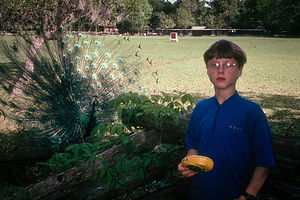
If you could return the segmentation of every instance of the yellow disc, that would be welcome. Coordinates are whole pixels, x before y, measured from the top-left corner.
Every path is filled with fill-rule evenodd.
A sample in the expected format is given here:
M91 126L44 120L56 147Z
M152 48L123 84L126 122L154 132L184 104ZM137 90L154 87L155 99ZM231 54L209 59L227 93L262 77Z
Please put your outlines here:
M182 164L183 166L188 168L194 171L211 171L213 169L214 163L212 159L208 157L196 155L190 155L192 156L187 156L182 160Z

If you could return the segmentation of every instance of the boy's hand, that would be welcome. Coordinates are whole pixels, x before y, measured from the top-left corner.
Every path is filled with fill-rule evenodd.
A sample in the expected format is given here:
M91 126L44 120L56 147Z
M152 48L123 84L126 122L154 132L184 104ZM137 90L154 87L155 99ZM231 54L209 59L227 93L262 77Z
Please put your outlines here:
M234 200L245 200L247 199L243 196L241 196L237 199Z
M180 162L178 166L178 171L181 172L182 176L185 176L183 177L189 178L199 173L200 172L193 171L186 167L184 167L182 166L182 162ZM190 149L187 154L187 156L196 155L198 155L198 151L195 149Z
M182 176L187 177L185 178L189 178L199 173L200 172L193 171L188 168L182 166L182 165L181 161L178 166L178 171L181 172Z

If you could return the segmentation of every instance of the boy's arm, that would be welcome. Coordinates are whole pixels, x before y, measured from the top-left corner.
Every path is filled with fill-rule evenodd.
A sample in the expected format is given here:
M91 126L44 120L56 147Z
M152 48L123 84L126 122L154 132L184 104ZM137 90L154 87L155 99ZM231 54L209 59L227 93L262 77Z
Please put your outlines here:
M198 155L198 151L195 149L190 149L189 151L188 149L187 156L195 155Z
M255 196L256 196L259 191L263 185L269 173L269 170L271 169L264 167L256 167L254 171L253 175L249 184L247 188L246 187L246 192ZM240 200L244 200L247 199L243 196L241 196L237 199Z

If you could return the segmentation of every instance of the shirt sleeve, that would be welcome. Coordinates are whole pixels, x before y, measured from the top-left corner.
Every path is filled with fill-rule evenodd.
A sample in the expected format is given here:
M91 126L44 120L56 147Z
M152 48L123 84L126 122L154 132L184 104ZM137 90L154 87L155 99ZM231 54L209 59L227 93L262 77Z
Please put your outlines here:
M256 166L263 167L275 167L276 163L273 151L272 144L272 135L270 127L266 117L264 113L260 107L256 111L255 118L253 121L251 133L251 145L253 152L254 158L256 165Z

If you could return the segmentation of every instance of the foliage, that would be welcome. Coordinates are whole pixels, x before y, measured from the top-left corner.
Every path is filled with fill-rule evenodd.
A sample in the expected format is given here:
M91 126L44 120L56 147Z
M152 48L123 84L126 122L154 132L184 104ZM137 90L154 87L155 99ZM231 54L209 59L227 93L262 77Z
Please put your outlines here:
M168 15L167 15L162 11L160 12L153 12L151 18L149 22L149 26L155 29L159 28L163 29L174 28L176 25L174 21L172 16Z
M107 0L95 0L91 1L85 0L49 0L45 1L31 0L16 0L12 1L8 0L4 0L0 2L1 13L0 20L0 29L3 30L13 32L21 32L30 30L35 31L38 35L43 34L47 34L53 37L55 32L66 26L81 28L85 26L85 28L97 26L97 24L102 23L108 19L113 5L117 5L119 1Z
M177 9L176 14L176 25L181 28L188 29L186 28L190 28L195 24L195 20L193 16L189 11L184 8L181 7Z
M149 19L150 19L152 12L152 8L149 4L147 0L122 0L122 9L123 21L126 20L130 23L125 23L125 25L131 24L130 30L130 33L136 33L140 30L147 28ZM122 23L120 24L119 22L119 28ZM125 29L124 27L123 30Z
M57 153L52 156L47 162L44 163L42 162L38 164L42 165L47 166L50 168L51 172L56 174L57 173L64 171L71 168L71 167L76 166L87 160L91 162L95 159L96 151L97 147L90 143L83 143L81 144L74 144L70 145L66 148L64 153Z
M40 162L39 165L45 166L49 169L51 173L59 173L66 170L78 165L86 161L88 161L90 164L95 162L96 158L96 155L106 150L116 143L121 141L125 146L128 142L128 137L124 130L125 127L122 125L113 125L108 123L106 124L101 124L94 128L91 134L94 138L94 142L90 143L86 142L78 144L71 144L65 148L64 152L55 154L46 162ZM106 134L108 132L111 134Z
M119 24L117 28L121 29L121 33L136 33L142 29L150 27L155 29L158 28L174 28L172 20L177 19L176 27L181 28L190 27L194 25L203 26L210 28L264 28L273 33L287 32L293 34L300 34L300 2L291 0L242 0L234 0L230 1L226 0L213 0L209 1L185 0L176 1L173 4L167 1L153 0L140 0L136 1L130 0L95 0L91 1L87 0L50 0L46 1L28 0L24 1L18 0L12 1L4 0L0 2L0 7L2 11L0 17L0 30L13 31L21 29L39 31L45 31L56 30L64 24L68 24L73 23L74 27L89 30L93 29L100 24L105 25ZM181 17L189 17L186 19Z
M128 33L132 32L132 25L131 21L127 20L124 20L120 21L120 22L116 24L116 26L118 29L119 33L124 34L124 33Z
M196 19L196 24L199 25L206 26L208 28L213 28L214 26L214 19L211 18L215 16L213 15L212 14L212 10L204 6L206 5L204 1L199 1L198 4L197 8L194 13L195 21Z
M140 117L150 115L154 117L155 121L159 123L160 129L167 118L172 118L177 125L179 123L178 114L183 113L187 110L191 110L193 105L193 99L191 95L181 92L172 95L162 92L161 95L153 95L149 98L144 95L138 95L140 94L130 92L130 93L121 94L115 99L111 102L111 106L116 109L120 118L125 119L128 127L130 128L132 124L129 123L133 117L138 120Z
M160 27L161 25L161 28L170 29L175 27L176 25L172 16L167 15L164 17L162 17L161 23Z
M120 189L121 185L126 184L119 178L123 173L128 174L133 171L138 173L141 179L145 179L145 172L148 167L149 167L151 163L158 164L158 160L157 156L153 153L142 153L144 154L139 154L137 155L132 159L129 158L129 155L124 154L124 155L116 157L117 161L115 165L115 166L109 168L107 167L100 171L100 178L106 177L109 183L109 188L112 189L117 188L115 189ZM103 162L103 163L105 167L105 162Z
M299 25L300 17L300 2L291 0L287 1L279 0L245 0L241 12L241 18L239 21L239 26L242 28L264 28L274 33L280 33L280 31L284 31L290 33L300 33Z
M101 161L105 168L99 172L98 171L100 178L106 177L109 183L109 189L120 188L124 182L119 178L123 173L128 174L133 171L137 171L141 179L145 179L145 172L150 165L158 165L164 154L167 154L171 151L178 148L164 145L157 146L153 149L135 148L137 147L131 143L129 135L133 132L129 132L123 124L112 124L108 123L106 124L100 124L93 129L91 134L94 138L92 143L85 142L80 144L74 144L67 146L64 152L55 154L46 162L40 163L38 164L49 168L51 172L56 174L72 167L77 166L83 162L87 161L91 164L97 160ZM160 95L151 96L151 98L132 92L128 94L119 95L111 105L117 110L120 116L122 116L122 112L125 107L128 110L138 110L140 111L133 116L137 118L143 115L153 114L156 120L162 121L167 117L172 117L178 124L178 113L192 108L193 99L190 95L180 92L176 95L172 95L164 93L160 96ZM96 155L102 152L120 141L126 151L126 154L116 157L117 163L112 167L107 167L106 163L100 158L96 157Z
M109 189L119 189L124 183L121 178L122 175L129 175L133 173L137 173L140 179L144 180L146 175L146 171L151 167L152 169L160 165L169 160L169 156L175 151L180 148L179 146L160 144L149 150L145 152L143 151L136 151L130 154L126 154L116 157L117 161L114 166L109 168L107 167L103 170L101 170L100 174L100 178L106 177L109 184ZM174 168L171 169L172 165L167 165L171 168L167 168L168 172L170 169L170 172L166 173L166 177L170 178L170 176L178 176L172 172ZM106 162L102 161L104 166Z
M189 13L194 14L200 5L198 4L200 3L199 0L181 0L180 3L181 1L181 6L179 7L181 7L188 11Z
M163 12L153 12L151 17L149 21L149 26L155 29L160 28L160 24L162 19L165 17L165 13Z
M213 12L213 13L216 18L214 25L215 28L238 28L236 25L239 19L240 11L240 1L238 0L233 0L229 1L225 0L220 0L216 1L212 1L211 4L211 5Z

